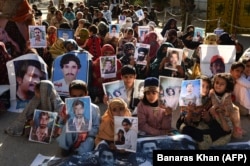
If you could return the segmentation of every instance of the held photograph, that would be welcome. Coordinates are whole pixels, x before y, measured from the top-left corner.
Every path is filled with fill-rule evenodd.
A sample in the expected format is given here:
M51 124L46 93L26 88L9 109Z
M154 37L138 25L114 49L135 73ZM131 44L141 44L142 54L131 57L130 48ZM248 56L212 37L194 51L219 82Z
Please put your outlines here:
M106 79L107 78L114 78L116 77L117 67L117 59L115 55L113 56L101 56L100 59L100 65L101 77Z
M29 36L30 44L32 48L40 48L45 47L43 48L47 47L46 37L46 33L45 26L31 26L27 27L29 28Z
M67 113L70 117L66 123L66 132L73 133L87 132L91 130L92 122L92 118L91 101L90 97L83 97L79 98L67 98L65 99L66 107L66 111Z
M58 30L57 28L57 38L63 38L64 40L73 39L74 39L74 30L70 29L63 29L59 28Z
M168 60L168 61L169 62L165 63L164 68L167 69L177 71L177 66L180 66L181 64L183 53L183 49L173 48L168 48L166 56Z
M104 83L103 82L103 87L105 95L107 95L109 100L117 97L120 97L126 101L127 101L127 96L124 83L122 80L117 80L119 81L115 81Z

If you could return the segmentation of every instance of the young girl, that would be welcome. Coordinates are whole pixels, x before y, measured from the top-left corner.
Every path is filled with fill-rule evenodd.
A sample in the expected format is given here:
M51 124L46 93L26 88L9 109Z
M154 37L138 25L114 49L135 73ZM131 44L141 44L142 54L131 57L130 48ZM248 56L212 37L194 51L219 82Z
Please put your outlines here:
M197 142L199 150L200 149L208 149L212 146L219 146L227 144L231 139L231 131L228 125L227 124L226 119L220 114L219 118L217 120L212 117L209 113L209 109L212 105L211 101L209 97L209 92L212 86L210 78L204 75L202 75L196 79L202 79L202 105L200 106L191 105L183 107L182 106L182 111L180 116L176 124L177 129L183 134L186 134L190 136Z
M144 82L144 96L142 100L138 103L137 107L138 113L137 113L139 121L138 124L139 131L144 135L149 135L156 136L169 134L171 129L172 109L169 107L164 107L163 105L159 105L159 100L158 102L159 96L159 88L158 86L159 82L157 78L152 77L148 77Z
M209 109L210 113L212 114L215 119L218 119L221 113L225 118L229 118L232 123L233 127L233 131L232 136L236 138L241 138L243 133L240 122L240 117L239 108L232 103L232 99L231 98L234 87L234 81L230 73L219 73L214 76L213 81L213 87L210 91L210 95L212 103L213 106ZM223 125L222 127L225 129Z
M98 133L96 136L95 143L96 146L98 146L101 141L105 141L109 146L112 150L114 147L114 140L115 136L114 125L114 116L131 116L131 114L124 100L120 98L116 98L108 102L108 107L101 119L101 121Z

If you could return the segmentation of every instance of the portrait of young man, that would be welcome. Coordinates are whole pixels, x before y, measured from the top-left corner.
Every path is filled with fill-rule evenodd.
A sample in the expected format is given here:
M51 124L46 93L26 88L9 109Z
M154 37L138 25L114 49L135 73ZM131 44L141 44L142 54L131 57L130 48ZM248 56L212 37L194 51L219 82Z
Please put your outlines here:
M78 74L81 67L80 59L74 54L69 53L67 54L66 54L61 58L60 63L61 72L63 73L63 78L62 78L58 80L54 80L53 78L53 83L55 87L55 88L59 94L63 95L63 94L67 95L69 91L69 85L72 81L76 79L77 75ZM57 74L56 72L55 74Z
M16 100L17 102L16 109L23 108L24 108L29 101L34 95L34 89L36 84L42 80L46 79L45 71L44 67L39 61L33 60L21 60L19 61L14 61L15 70L16 78Z
M34 48L41 47L46 47L45 32L45 26L39 26L33 27L35 26L31 26L29 27L30 41L31 47L36 47Z

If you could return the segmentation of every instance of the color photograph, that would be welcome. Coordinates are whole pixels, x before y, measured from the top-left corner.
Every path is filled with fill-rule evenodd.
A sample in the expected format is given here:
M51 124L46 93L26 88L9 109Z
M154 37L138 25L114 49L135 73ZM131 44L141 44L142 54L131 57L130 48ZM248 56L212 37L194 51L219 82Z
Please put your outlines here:
M31 26L27 27L29 28L29 34L30 46L33 48L38 48L45 47L43 48L47 47L46 37L46 33L45 26Z
M69 96L69 85L72 81L77 79L82 80L88 83L88 74L90 74L86 71L89 71L88 62L89 64L88 58L88 54L85 52L69 52L60 56L59 56L54 60L52 72L52 81L56 89L60 96Z
M61 28L57 29L57 38L63 38L64 40L73 39L74 39L74 30L70 29L59 29Z
M57 114L56 112L52 112L36 109L35 110L33 119L34 123L32 127L29 135L29 141L43 143L47 144L51 142L51 137L52 137L56 119L57 118Z
M91 100L89 96L88 97L74 98L67 98L65 99L66 107L66 111L67 113L70 117L66 123L66 132L77 133L83 132L87 132L91 130L92 123L92 119Z
M106 82L108 83L103 83L103 87L105 95L107 95L109 99L114 99L112 98L120 97L126 101L127 101L127 96L124 83L122 80L117 80L119 81Z
M116 63L117 61L116 56L101 56L100 59L100 63L101 77L106 79L107 78L115 78L116 76L117 69L117 65Z
M183 55L183 49L173 48L168 48L166 56L168 58L168 62L166 64L165 62L164 68L167 69L177 71L177 66L180 66L181 64L182 59Z

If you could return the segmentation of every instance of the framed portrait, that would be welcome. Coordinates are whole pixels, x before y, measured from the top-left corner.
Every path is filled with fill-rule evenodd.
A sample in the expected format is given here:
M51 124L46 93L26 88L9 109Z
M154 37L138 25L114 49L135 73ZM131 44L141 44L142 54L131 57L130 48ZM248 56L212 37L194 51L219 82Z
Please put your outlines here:
M181 90L181 83L182 85L183 78L169 77L163 76L159 76L159 87L160 91L159 96L159 102L160 104L164 104L166 107L170 107L174 110L176 110L179 103L179 99Z
M200 57L201 57L200 61L201 73L210 77L218 73L230 72L230 68L232 64L235 60L236 52L235 46L233 45L202 45L204 44L200 45Z
M70 117L66 123L66 132L77 133L82 132L86 132L91 130L92 124L92 117L91 100L89 96L85 97L77 98L66 98L65 101L66 107L66 111L67 113Z
M72 51L57 57L54 61L52 69L52 81L56 89L60 96L65 96L65 97L69 96L69 85L72 81L77 79L85 81L88 85L89 64L88 55L88 53L86 52Z
M194 51L196 51L191 49L185 48L183 48L183 54L182 59L189 58L187 59L192 59L193 57Z
M140 10L135 11L136 16L138 17L138 21L140 21L144 19L145 18L144 13L142 9L138 9Z
M114 132L115 134L114 139L114 143L117 149L124 149L125 151L134 152L135 154L136 150L137 143L138 125L138 118L136 117L130 117L118 116L114 116Z
M119 37L120 29L120 25L118 24L110 24L109 27L109 36L110 38L115 37L119 38L117 37Z
M133 99L132 103L134 107L136 107L140 100L143 99L144 95L144 80L140 79L136 79L134 82L134 88L133 95Z
M74 39L74 30L72 29L64 29L61 28L57 29L57 38L62 38L65 39L63 40Z
M136 43L136 46L135 55L134 55L136 63L140 65L145 65L143 66L147 65L147 59L146 61L149 52L150 46L150 44Z
M139 41L141 44L143 42L146 35L149 31L150 27L149 29L149 26L138 26Z
M177 66L180 66L181 64L182 59L183 55L183 49L173 48L168 48L166 56L167 56L168 60L168 62L164 64L164 68L167 69L177 71Z
M33 119L34 123L32 127L29 135L29 141L43 143L47 144L51 142L51 137L52 137L56 119L57 119L57 112L53 112L36 109L35 108Z
M31 26L27 27L29 28L29 34L30 46L33 48L47 47L46 34L45 26Z
M116 77L117 69L117 62L116 55L112 56L101 56L100 59L100 67L101 77L104 78L114 78Z
M196 79L194 80L183 80L181 86L181 91L179 99L179 105L182 106L187 106L191 104L196 104L194 105L198 106L202 105L201 99L202 87L202 80L200 79Z
M101 84L103 85L104 92L106 96L107 95L109 99L112 99L118 97L122 98L123 100L127 101L127 96L125 86L123 81L121 80L117 80L119 81L114 81Z
M47 80L48 78L47 65L41 57L36 55L37 54L25 54L6 63L8 71L8 74L10 86L10 97L11 105L9 109L10 112L22 112L25 107L32 98L33 98L35 85L42 80Z

